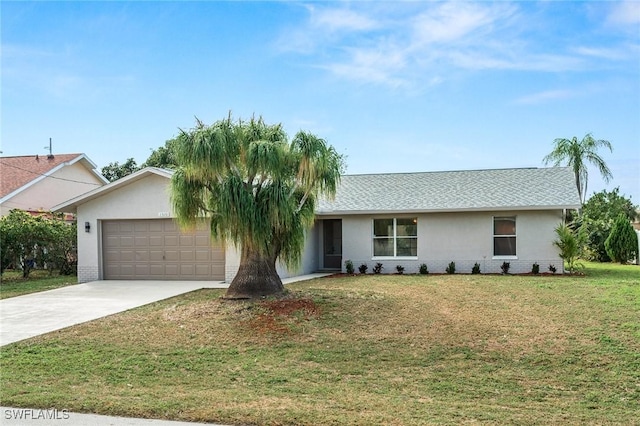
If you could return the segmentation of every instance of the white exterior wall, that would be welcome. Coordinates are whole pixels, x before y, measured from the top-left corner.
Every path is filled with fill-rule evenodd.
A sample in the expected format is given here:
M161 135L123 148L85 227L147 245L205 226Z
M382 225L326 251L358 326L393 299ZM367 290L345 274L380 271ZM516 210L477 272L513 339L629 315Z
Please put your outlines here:
M294 270L288 270L285 265L279 262L276 265L276 269L280 278L286 278L295 276L308 274L318 270L318 258L317 254L318 246L318 228L317 221L315 226L306 233L305 243L300 266ZM237 273L240 263L240 252L231 243L226 247L225 258L225 282L230 283Z
M426 263L430 272L443 273L450 262L455 261L457 273L470 273L474 263L479 262L482 273L501 273L500 267L505 260L510 263L510 273L522 273L531 272L533 262L540 264L540 272L546 272L550 264L556 266L558 272L563 272L563 264L558 255L558 250L551 244L556 238L554 230L562 220L562 211L487 212L470 212L431 214L345 216L342 220L343 231L343 271L345 261L349 259L353 262L355 270L363 263L367 263L369 274L377 261L384 265L383 273L396 273L396 265L405 266L405 273L418 273L420 263ZM418 258L373 258L372 219L385 217L418 217ZM493 216L516 216L516 259L493 258Z
M63 167L52 174L51 177L47 177L41 180L12 197L0 206L0 216L6 215L13 209L19 209L27 211L49 211L52 207L104 185L105 183L92 173L84 166L79 161L71 165Z
M172 217L168 191L169 179L156 175L149 175L148 177L138 180L100 197L82 204L77 209L78 243L78 281L82 283L102 279L101 230L101 220L122 219L147 219ZM85 222L89 222L91 228L89 233L85 232Z

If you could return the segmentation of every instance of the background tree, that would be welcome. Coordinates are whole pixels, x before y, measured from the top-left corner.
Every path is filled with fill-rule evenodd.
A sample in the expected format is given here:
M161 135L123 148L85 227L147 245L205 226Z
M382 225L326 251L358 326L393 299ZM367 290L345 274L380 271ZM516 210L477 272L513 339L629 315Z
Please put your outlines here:
M101 169L102 175L110 182L120 179L137 171L141 168L137 166L136 161L132 158L128 158L122 165L117 162L110 163L106 166Z
M605 162L596 151L600 148L605 147L612 151L612 146L610 142L606 140L597 140L592 137L591 134L587 134L582 140L578 141L576 137L569 139L560 138L554 140L554 148L551 153L543 158L545 164L553 163L554 167L566 162L566 165L572 168L581 203L584 204L587 192L588 174L588 163L595 165L599 170L605 182L608 182L613 176Z
M609 235L616 219L619 215L623 215L630 222L634 221L637 217L637 211L638 207L633 204L631 200L619 194L619 188L616 188L611 192L604 190L593 195L589 199L584 205L582 210L582 214L578 220L579 232L581 238L584 242L582 257L591 260L603 262L610 261L611 259L608 254L605 246L605 242Z
M285 290L276 271L276 259L291 267L299 265L304 244L306 230L313 224L317 196L334 196L339 179L342 163L342 157L323 140L307 132L298 132L290 143L280 124L268 125L261 118L248 121L234 121L230 117L208 126L199 121L194 129L181 132L175 143L175 151L178 167L171 180L171 200L179 223L183 226L192 226L204 218L209 219L212 237L217 240L230 241L239 249L241 258L238 272L227 290L226 298L250 298L281 293Z
M167 169L177 169L177 162L175 152L176 139L172 139L165 142L165 145L153 150L147 160L142 164L141 168L148 167L155 167Z
M633 259L638 253L638 246L637 235L628 219L624 214L620 214L616 219L609 235L605 241L605 245L607 253L612 260L624 264Z

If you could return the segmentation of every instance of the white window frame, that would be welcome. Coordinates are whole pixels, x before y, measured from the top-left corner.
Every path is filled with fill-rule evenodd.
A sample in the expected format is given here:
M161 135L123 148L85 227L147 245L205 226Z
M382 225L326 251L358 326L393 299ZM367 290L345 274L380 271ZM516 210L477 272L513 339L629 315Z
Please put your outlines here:
M371 238L372 244L371 248L372 252L372 260L398 259L401 260L418 260L417 252L418 234L417 228L418 222L418 217L380 217L378 218L373 218L371 224L372 224L371 233L372 233ZM416 243L416 256L397 256L397 240L402 238L415 239ZM375 240L378 238L392 238L393 242L394 256L375 256ZM416 236L405 236L397 237L397 219L412 219L416 226ZM393 219L393 236L377 237L375 235L375 220L387 220L389 219Z
M518 231L517 220L517 215L500 215L498 216L493 216L491 224L492 228L492 241L491 239L492 247L492 259L503 259L507 260L512 259L518 259L518 239L517 235ZM515 255L495 255L495 238L515 238ZM514 222L515 234L495 234L495 223L496 219L513 219Z

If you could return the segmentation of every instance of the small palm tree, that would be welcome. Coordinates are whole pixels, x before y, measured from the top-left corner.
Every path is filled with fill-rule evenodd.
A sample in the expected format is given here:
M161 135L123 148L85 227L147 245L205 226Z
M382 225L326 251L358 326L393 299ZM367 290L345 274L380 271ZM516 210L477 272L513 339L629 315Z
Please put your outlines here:
M597 140L593 138L591 134L588 134L579 141L575 136L571 139L558 138L554 140L554 148L552 152L543 158L544 164L552 163L557 166L566 161L567 165L572 168L575 176L575 180L581 203L584 204L587 191L588 172L587 163L595 165L599 170L605 182L609 182L613 175L603 159L597 152L598 148L605 147L612 151L612 146L610 142L606 140Z
M560 250L559 257L567 264L570 274L572 274L578 265L577 261L579 253L579 245L578 240L572 230L565 224L561 224L556 227L555 232L557 236L557 240L553 241L553 244Z

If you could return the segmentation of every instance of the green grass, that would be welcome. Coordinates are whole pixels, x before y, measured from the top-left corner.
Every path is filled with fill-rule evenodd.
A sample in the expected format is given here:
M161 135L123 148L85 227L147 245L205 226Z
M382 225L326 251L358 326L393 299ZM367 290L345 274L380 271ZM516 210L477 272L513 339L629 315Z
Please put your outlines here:
M475 423L522 424L637 424L640 410L640 267L587 264L586 276L494 276L472 275L405 276L391 275L326 278L289 285L290 299L255 303L221 301L221 290L203 290L1 348L1 404L18 407L51 408L116 415L260 425L375 424L406 425Z
M0 299L14 297L31 293L49 290L70 285L77 284L77 277L74 275L64 276L66 275L57 275L54 271L54 275L50 275L48 271L42 270L36 270L31 272L29 279L22 278L22 271L5 271L2 275L0 282Z

